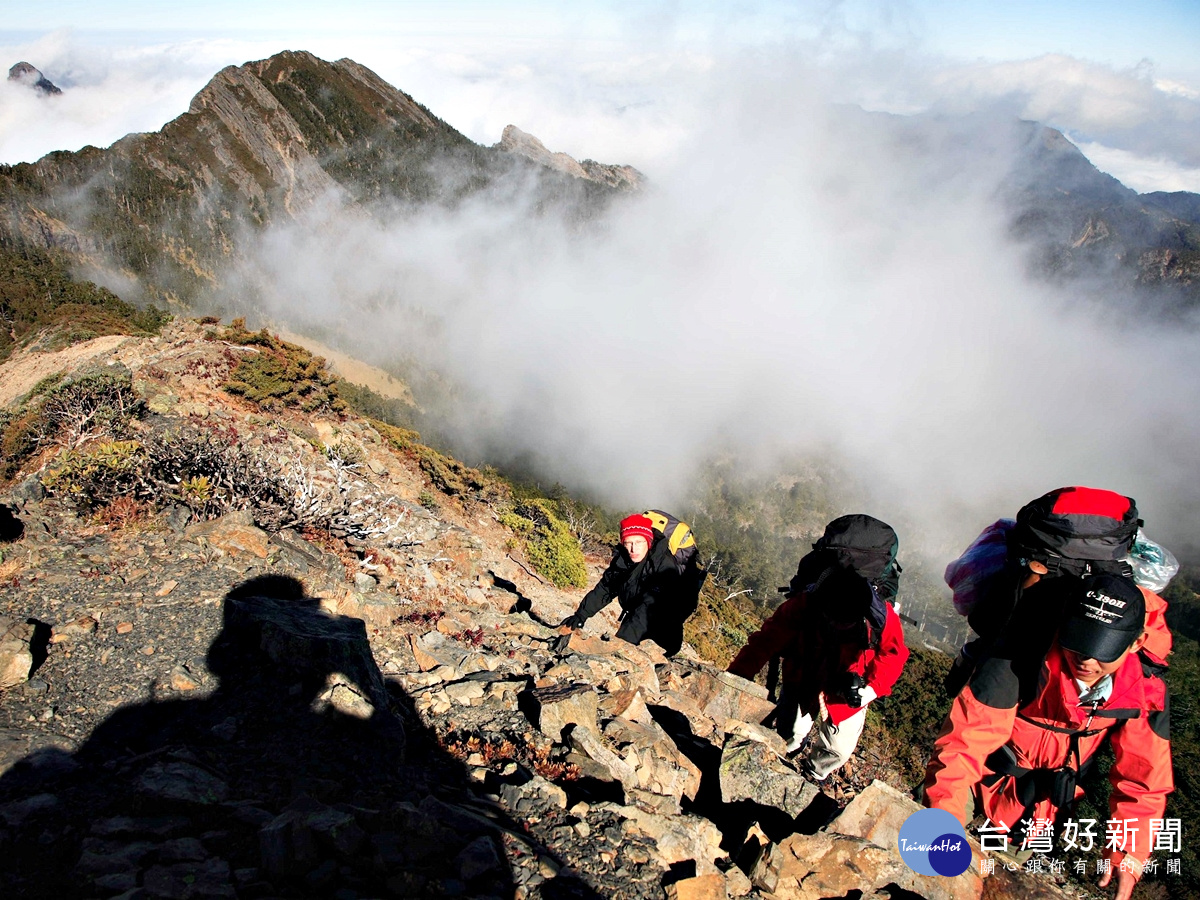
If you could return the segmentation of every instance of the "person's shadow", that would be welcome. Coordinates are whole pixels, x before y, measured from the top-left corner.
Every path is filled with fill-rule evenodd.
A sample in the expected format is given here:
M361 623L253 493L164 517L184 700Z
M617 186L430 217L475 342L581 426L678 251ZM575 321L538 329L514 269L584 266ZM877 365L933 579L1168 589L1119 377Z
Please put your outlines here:
M30 898L119 896L123 898L310 897L514 896L515 882L502 845L517 829L498 812L472 800L461 764L443 752L412 716L403 715L404 696L383 679L370 653L362 620L325 614L295 579L266 575L236 587L225 597L222 630L208 651L207 664L220 683L208 699L151 702L119 710L104 721L74 755L45 750L16 764L0 782L0 896Z

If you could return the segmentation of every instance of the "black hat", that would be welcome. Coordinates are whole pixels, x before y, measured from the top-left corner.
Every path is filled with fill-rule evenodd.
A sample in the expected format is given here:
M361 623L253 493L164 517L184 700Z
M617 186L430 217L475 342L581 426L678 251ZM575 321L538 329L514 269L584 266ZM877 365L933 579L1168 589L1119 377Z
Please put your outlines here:
M1084 657L1107 663L1116 661L1145 630L1145 605L1143 596L1137 586L1130 579L1112 575L1098 575L1084 579L1067 603L1064 619L1059 632L1059 643L1062 648L1073 651Z

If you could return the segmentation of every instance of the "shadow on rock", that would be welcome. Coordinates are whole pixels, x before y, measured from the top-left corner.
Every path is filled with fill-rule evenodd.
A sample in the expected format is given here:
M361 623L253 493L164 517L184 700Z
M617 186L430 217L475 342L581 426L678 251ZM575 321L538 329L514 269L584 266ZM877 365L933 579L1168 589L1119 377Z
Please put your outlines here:
M0 896L32 898L110 896L168 898L423 896L511 897L515 887L503 845L515 836L499 811L470 798L462 769L411 719L402 718L407 698L390 694L370 652L363 621L324 613L296 580L271 575L237 586L225 596L222 630L208 651L207 663L220 685L207 699L151 702L118 710L103 722L73 756L52 749L23 759L0 780Z

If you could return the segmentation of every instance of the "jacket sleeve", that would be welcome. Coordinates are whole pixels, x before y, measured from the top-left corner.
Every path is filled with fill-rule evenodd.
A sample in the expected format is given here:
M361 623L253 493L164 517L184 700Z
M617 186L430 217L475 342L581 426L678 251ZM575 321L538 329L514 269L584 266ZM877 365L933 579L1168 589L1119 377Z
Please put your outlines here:
M1151 853L1149 819L1163 819L1167 796L1173 788L1170 743L1166 736L1166 710L1126 721L1111 734L1114 759L1109 775L1112 788L1110 798L1110 818L1117 820L1135 819L1137 829L1123 851L1107 851L1115 869L1126 855L1143 863Z
M881 636L879 648L867 666L864 676L869 686L874 690L877 698L889 694L902 672L909 655L909 651L904 641L902 624L894 610L889 605L884 627Z
M731 673L752 680L769 660L778 654L797 637L803 608L802 596L789 598L768 618L737 655L727 669Z
M614 553L612 560L596 585L585 595L576 612L586 619L593 616L607 606L617 594L628 576L630 568L626 563L626 559L622 550L618 548Z
M1016 704L1008 708L991 707L978 700L970 684L962 689L954 700L928 765L924 784L925 806L947 811L960 820L965 826L968 822L972 790L983 778L986 758L1007 742L1011 735L1016 714ZM1008 828L1016 823L1003 823Z

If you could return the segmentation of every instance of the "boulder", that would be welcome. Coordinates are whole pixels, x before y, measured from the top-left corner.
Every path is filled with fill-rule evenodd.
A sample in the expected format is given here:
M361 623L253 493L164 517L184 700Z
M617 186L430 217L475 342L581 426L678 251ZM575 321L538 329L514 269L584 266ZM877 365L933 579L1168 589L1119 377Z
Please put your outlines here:
M731 734L727 739L722 750L719 774L722 800L727 803L748 800L777 808L794 817L804 810L819 793L819 789L762 743L756 740Z
M680 752L674 742L660 726L651 719L648 723L634 722L621 718L614 718L604 727L603 734L617 747L623 758L636 772L637 782L625 786L669 797L694 799L700 786L701 774L699 768Z
M715 861L726 857L720 846L722 836L716 825L707 819L689 814L661 815L632 806L621 806L609 803L601 803L592 808L600 812L610 811L624 819L623 828L640 833L651 839L653 854L665 868L684 862L694 862L697 875L719 874Z
M978 874L970 869L955 878L921 875L908 868L901 859L895 846L885 849L860 838L834 833L819 833L814 835L794 834L771 848L760 858L751 875L754 886L769 900L817 900L821 898L852 896L895 896L896 888L926 900L981 900L982 882Z
M28 679L33 666L33 656L31 646L35 631L35 626L26 622L6 617L0 617L0 690L9 688L22 683Z
M766 689L755 683L702 663L677 659L672 662L670 677L665 687L683 694L692 699L704 714L721 726L725 719L731 718L742 722L761 723L774 709L774 704L768 697Z
M194 540L202 539L210 545L224 551L232 556L248 556L265 559L269 550L269 537L266 532L256 526L250 511L240 510L211 521L203 522L187 527L183 533L186 538Z
M230 597L226 604L226 629L256 643L273 663L302 675L319 677L327 686L316 702L358 718L369 718L395 745L394 753L403 754L405 739L403 726L398 716L392 713L385 683L372 653L363 620L326 614L312 598L284 599L264 596Z
M575 683L568 685L537 688L529 693L531 705L531 720L540 730L554 741L561 740L563 730L570 725L579 725L595 731L597 727L598 706L599 698L590 684Z
M727 900L728 896L725 877L720 874L708 874L689 878L685 878L666 886L666 895L669 900Z

